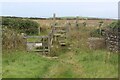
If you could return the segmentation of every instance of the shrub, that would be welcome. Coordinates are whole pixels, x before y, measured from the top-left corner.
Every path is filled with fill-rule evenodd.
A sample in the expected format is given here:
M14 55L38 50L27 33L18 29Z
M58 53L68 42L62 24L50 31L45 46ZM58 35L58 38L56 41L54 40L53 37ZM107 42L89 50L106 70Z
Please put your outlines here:
M26 19L22 19L14 18L16 19L12 18L2 18L2 23L3 27L6 26L11 29L17 30L18 32L22 33L26 33L27 35L31 35L38 34L38 30L39 24L38 23L31 20Z
M7 50L5 51L19 50L17 49L22 50L26 48L26 44L25 46L26 42L26 40L23 35L21 35L14 30L6 28L3 28L3 32L2 37L3 38L2 41L2 47L3 51Z
M118 22L114 22L110 24L107 28L108 28L113 31L116 32L118 30L120 30L120 21L116 21Z
M102 36L99 29L96 29L94 30L90 33L91 37L101 37Z

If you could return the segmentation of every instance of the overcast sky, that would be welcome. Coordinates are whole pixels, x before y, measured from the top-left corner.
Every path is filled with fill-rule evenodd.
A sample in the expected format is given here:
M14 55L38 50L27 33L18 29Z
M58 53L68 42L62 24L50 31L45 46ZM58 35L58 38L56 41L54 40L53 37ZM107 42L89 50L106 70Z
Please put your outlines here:
M96 0L83 0L85 1L81 0L82 1L75 0L71 0L68 2L69 1L57 0L58 1L53 0L49 0L49 2L46 0L41 1L31 0L29 2L27 1L23 2L25 1L20 2L19 0L18 1L16 0L17 1L12 0L11 2L6 0L2 1L1 2L1 11L0 15L9 16L14 16L31 17L52 17L52 14L55 13L56 13L56 15L60 17L67 16L78 16L89 17L93 17L110 18L117 18L118 16L118 1L116 0L105 0L107 1L98 0L94 1Z

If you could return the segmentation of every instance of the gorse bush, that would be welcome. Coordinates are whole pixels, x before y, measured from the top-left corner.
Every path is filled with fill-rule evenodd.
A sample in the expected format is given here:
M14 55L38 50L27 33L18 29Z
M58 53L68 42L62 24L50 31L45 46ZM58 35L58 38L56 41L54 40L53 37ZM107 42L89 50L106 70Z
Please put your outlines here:
M21 33L26 33L27 35L31 35L38 34L38 30L39 24L37 22L27 19L11 18L2 18L2 23L3 27L6 26L7 26L7 28L13 29Z
M110 24L107 28L111 31L115 32L119 32L117 31L120 30L120 21L116 21L118 22L114 22Z

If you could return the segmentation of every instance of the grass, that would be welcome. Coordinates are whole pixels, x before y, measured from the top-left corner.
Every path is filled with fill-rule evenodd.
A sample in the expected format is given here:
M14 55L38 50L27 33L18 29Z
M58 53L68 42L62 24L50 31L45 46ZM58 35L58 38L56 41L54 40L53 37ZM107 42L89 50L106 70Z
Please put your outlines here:
M7 54L3 54L3 77L6 78L13 78L11 77L18 78L37 78L42 77L43 74L47 71L48 67L50 67L54 62L50 60L48 60L39 56L34 53L30 53L22 51L19 51L15 52Z
M37 54L33 52L30 53L22 51L17 51L12 53L4 54L3 55L3 78L76 78L74 77L83 78L113 78L118 77L118 58L117 54L112 54L109 60L105 63L105 56L106 51L102 50L104 51L99 50L92 52L94 51L87 52L79 50L77 53L74 51L69 51L64 54L60 55L58 59L54 59L50 58L50 59Z
M81 63L81 66L82 64L85 71L85 76L83 77L94 78L100 78L98 77L102 78L106 77L107 78L118 77L118 55L116 54L112 54L110 58L110 59L107 60L107 62L105 62L106 58L106 56L105 58L107 52L105 51L98 50L98 51L91 52L87 53L83 52L79 54L77 60L78 58L79 63Z
M106 58L108 51L100 49L101 50L90 50L87 45L87 40L90 36L89 34L94 28L89 27L91 28L83 27L85 28L81 28L77 31L76 32L73 28L71 31L71 33L70 42L69 40L71 46L67 46L71 48L71 50L68 50L67 47L63 49L61 48L54 48L53 51L53 56L55 53L58 57L57 59L45 57L39 54L39 55L34 52L18 51L14 51L9 53L7 52L3 53L3 61L2 59L3 65L3 78L117 78L118 76L118 54L112 53L109 59ZM30 41L34 41L34 38L33 40L31 39Z
M28 37L27 42L35 42L39 40L40 39L34 38L29 38Z

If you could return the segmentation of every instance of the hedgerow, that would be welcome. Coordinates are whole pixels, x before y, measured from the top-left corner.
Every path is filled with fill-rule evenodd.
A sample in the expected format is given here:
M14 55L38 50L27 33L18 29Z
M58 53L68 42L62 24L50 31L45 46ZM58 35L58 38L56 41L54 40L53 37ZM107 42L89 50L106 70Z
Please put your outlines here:
M16 30L17 31L21 33L26 33L27 35L31 35L38 34L38 30L39 24L37 22L27 19L11 18L2 18L2 24L3 28L5 26L7 26L7 28Z

